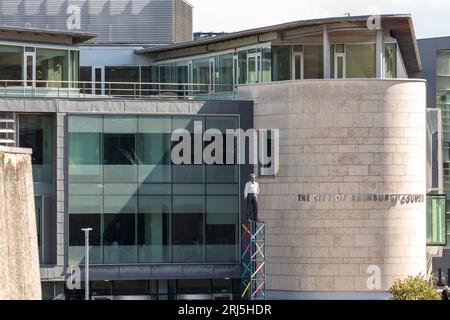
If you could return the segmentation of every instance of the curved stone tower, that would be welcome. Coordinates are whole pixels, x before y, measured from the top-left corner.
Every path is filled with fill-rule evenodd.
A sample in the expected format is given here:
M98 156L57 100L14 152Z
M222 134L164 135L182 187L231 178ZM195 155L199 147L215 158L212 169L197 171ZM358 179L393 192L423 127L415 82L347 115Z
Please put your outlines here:
M426 84L423 80L407 79L349 79L345 80L305 80L243 86L239 88L239 98L250 98L254 100L255 128L280 128L279 173L273 177L259 178L261 193L259 198L260 218L266 222L267 267L268 290L274 298L306 299L311 298L387 298L386 292L395 279L426 272L426 208L424 199L426 192ZM407 197L395 202L377 199L383 195L402 195ZM376 195L377 200L367 200L366 195ZM299 199L299 195L309 196L310 200ZM418 198L413 202L409 202L408 195ZM313 200L314 195L324 197Z
M20 300L41 299L41 292L37 234L31 161L31 149L13 148L0 146L0 300Z

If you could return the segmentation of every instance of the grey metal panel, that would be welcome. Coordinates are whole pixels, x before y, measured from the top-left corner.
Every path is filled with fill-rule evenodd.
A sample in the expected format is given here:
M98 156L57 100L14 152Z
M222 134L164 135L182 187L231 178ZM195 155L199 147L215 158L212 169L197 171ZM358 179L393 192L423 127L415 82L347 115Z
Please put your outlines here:
M84 31L98 34L98 37L90 41L90 43L129 43L152 44L169 44L179 41L187 41L191 39L191 34L175 39L174 26L175 6L174 2L180 0L0 0L0 24L13 26L60 30L69 30L68 24L73 13L72 9L80 9L80 27L70 31ZM190 6L183 2L182 7L187 9L182 10L184 15L179 15L178 19L184 19L192 24L192 10Z
M438 50L446 49L450 49L450 37L442 37L440 38L421 39L417 41L418 43L419 51L423 66L422 71L414 75L415 78L422 78L427 80L427 107L432 108L436 107L436 58Z
M92 281L105 280L132 280L155 279L176 279L215 278L238 278L240 275L240 263L230 264L204 264L200 263L196 264L173 264L130 265L91 265L89 269L90 271L90 278ZM81 279L84 280L84 267L81 265Z

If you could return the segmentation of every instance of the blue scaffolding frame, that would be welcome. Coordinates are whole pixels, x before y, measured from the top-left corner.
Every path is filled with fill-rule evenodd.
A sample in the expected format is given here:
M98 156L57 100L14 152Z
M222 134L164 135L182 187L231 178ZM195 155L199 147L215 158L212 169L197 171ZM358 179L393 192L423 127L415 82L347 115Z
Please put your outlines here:
M242 225L241 234L241 298L249 300L263 300L266 296L266 277L265 244L265 225L264 221L252 221Z

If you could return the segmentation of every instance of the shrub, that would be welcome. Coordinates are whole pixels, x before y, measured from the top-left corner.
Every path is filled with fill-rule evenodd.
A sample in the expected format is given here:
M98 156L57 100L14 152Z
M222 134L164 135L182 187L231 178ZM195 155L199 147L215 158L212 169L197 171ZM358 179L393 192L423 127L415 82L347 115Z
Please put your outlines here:
M405 279L397 279L392 285L388 291L393 294L393 300L440 300L441 296L439 292L433 287L429 286L427 281L424 276L420 274L416 276L409 276Z

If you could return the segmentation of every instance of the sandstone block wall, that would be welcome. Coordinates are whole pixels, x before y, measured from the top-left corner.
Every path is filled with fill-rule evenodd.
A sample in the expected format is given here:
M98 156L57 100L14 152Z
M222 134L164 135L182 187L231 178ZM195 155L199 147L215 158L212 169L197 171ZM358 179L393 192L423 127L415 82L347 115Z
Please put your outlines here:
M0 146L0 300L41 299L41 292L38 247L34 198L30 149L9 148Z
M392 206L389 202L345 201L299 202L297 195L319 193L422 194L426 194L426 177L425 82L418 80L306 80L244 86L239 88L239 99L252 98L255 103L255 128L280 128L280 170L275 177L259 178L261 193L259 199L260 217L267 222L267 289L275 291L310 292L351 292L386 291L396 278L417 274L426 270L426 239L425 202ZM367 286L372 266L379 268L380 274L376 288Z

